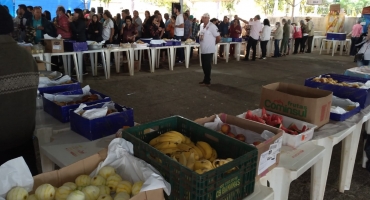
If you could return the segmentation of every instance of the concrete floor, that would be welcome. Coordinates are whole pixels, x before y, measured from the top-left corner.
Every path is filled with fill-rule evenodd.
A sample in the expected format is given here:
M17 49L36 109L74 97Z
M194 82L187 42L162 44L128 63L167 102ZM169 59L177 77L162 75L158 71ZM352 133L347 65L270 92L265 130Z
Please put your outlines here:
M190 119L194 119L222 112L229 114L236 115L251 109L258 108L261 90L261 86L267 84L275 82L286 82L298 84L303 84L306 78L326 73L343 73L345 69L356 66L353 62L353 57L337 55L333 57L326 55L319 55L317 51L311 54L302 54L278 58L270 58L253 62L236 61L232 59L227 63L220 59L218 65L213 65L212 74L212 83L210 87L199 86L198 82L203 80L203 73L197 59L193 59L189 69L187 69L182 65L176 65L173 72L165 68L156 69L155 74L147 71L136 72L132 78L126 73L116 74L112 67L112 78L106 81L101 68L98 77L86 76L83 84L110 96L116 102L134 108L136 122L143 123L175 115L180 115ZM337 189L339 178L341 143L334 147L325 194L325 199L348 200L361 200L370 199L370 173L361 167L362 145L359 146L359 150L355 165L352 181L351 190L341 193ZM310 200L310 170L291 183L289 198L293 200Z

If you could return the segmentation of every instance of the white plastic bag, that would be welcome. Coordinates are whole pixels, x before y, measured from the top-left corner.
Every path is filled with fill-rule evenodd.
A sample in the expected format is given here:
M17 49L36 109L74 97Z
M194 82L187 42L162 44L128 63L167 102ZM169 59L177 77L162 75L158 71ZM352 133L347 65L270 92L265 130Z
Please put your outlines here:
M140 181L144 181L143 185L140 192L158 189L163 188L167 195L170 195L171 190L171 186L160 174L156 169L144 161L140 159L133 156L133 144L121 138L116 138L109 144L108 149L108 154L106 159L102 162L99 165L90 175L92 177L98 174L100 169L105 166L110 166L116 169L116 173L120 175L123 179L134 183Z
M24 157L17 157L19 158L12 159L0 166L0 200L6 198L6 195L8 191L17 186L22 187L28 191L28 192L32 191L33 187L33 178L31 173L26 163L23 158Z

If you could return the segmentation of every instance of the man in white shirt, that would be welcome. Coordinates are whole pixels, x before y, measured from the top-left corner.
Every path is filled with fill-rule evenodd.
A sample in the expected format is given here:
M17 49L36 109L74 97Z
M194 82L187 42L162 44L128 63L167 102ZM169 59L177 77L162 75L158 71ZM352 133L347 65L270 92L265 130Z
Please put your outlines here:
M256 15L253 20L252 17L249 22L250 30L250 36L248 40L247 46L246 53L244 60L247 61L249 60L249 55L251 47L253 51L252 60L253 61L255 61L256 57L256 47L259 40L260 34L262 31L263 26L260 21L260 16L258 15ZM245 23L248 21L238 18Z
M106 44L111 44L113 42L114 30L114 22L113 22L111 13L107 10L105 10L103 14L103 17L105 21L103 23L102 37L106 42Z
M305 19L307 22L308 35L307 44L307 49L306 53L311 53L311 48L314 35L314 25L312 21L310 20L313 18L309 17L306 17Z
M184 21L183 14L181 14L181 6L177 4L174 7L174 12L177 16L176 18L174 34L175 35L175 39L180 40L182 40L184 36ZM184 53L184 49L182 48L177 48L177 54L179 58L179 63L181 63L183 62L185 58Z
M216 49L215 45L220 42L221 38L217 26L212 23L210 23L210 17L208 13L205 13L202 17L203 24L201 24L200 30L201 28L199 39L200 40L201 58L202 66L204 74L204 78L202 82L198 83L201 85L210 86L211 82L210 84L211 78L210 79L211 71L211 66L213 59L213 55L216 51Z
M138 31L137 35L137 39L141 37L142 29L142 21L137 10L135 10L133 11L134 19L133 17L133 22L136 27L137 33Z

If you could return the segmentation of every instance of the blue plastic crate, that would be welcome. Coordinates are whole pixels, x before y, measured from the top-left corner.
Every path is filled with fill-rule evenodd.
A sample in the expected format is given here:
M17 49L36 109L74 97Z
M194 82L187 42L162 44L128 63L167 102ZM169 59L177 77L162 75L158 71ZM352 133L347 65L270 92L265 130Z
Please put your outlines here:
M367 107L370 103L370 94L369 89L352 88L335 85L324 83L312 81L315 77L311 77L305 80L305 86L311 87L314 88L318 88L324 90L332 91L334 96L336 96L340 98L349 99L354 102L356 102L360 103L360 107L363 108ZM357 82L366 83L368 79L365 79L357 77L353 77L344 75L334 74L325 74L320 76L323 76L321 77L329 76L335 80L339 81L340 82Z
M73 40L65 40L63 41L64 43L64 51L66 52L70 52L87 51L88 49L88 47L87 42L77 42Z
M153 47L163 47L165 45L161 44L151 44L148 46Z
M43 95L45 93L52 94L62 92L76 90L81 89L81 85L80 84L77 80L73 79L70 79L74 82L70 84L66 84L60 85L47 87L39 88L38 89L41 95Z
M232 38L221 38L221 42L223 43L232 42Z
M242 42L242 38L232 38L232 42Z
M133 108L129 108L115 103L115 109L120 113L90 120L81 116L77 114L72 110L70 110L70 124L71 130L85 137L90 140L94 140L114 134L121 128L124 126L134 127L134 117ZM103 102L98 104L92 105L84 108L83 110L89 110L95 108L101 108L104 104ZM126 111L123 110L125 107Z
M43 98L43 107L45 112L49 114L63 123L69 122L70 118L69 112L70 110L74 110L79 107L80 104L70 105L64 106L60 106L49 100L44 97ZM95 101L91 102L87 102L84 104L90 105L103 102L107 102L111 101L110 97L93 90L89 91L93 94L99 94L102 98L102 99ZM83 94L82 89L78 89L80 90L68 91L59 93L55 93L57 94L70 95Z
M361 108L359 105L358 107L357 107L352 110L348 112L343 114L331 113L330 114L330 119L336 121L345 121L347 119L360 112Z
M344 74L345 75L354 77L358 77L363 78L369 80L370 80L370 73L362 73L354 71L352 71L348 69L347 69Z
M344 33L327 33L327 35L326 39L329 40L339 40L343 41L341 40L346 40L346 34Z
M166 40L165 46L173 46L173 41L171 40L167 41Z
M173 41L173 46L181 46L181 41Z

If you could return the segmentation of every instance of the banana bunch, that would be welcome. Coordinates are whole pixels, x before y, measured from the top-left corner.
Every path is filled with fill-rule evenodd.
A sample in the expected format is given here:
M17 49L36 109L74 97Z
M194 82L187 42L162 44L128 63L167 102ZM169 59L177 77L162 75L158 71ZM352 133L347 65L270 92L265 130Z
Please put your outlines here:
M190 138L176 131L169 131L151 140L149 144L163 153L167 155L176 161L199 174L202 174L226 163L233 160L225 159L217 159L218 156L216 150L211 147L208 143L202 141L198 141L195 145Z

